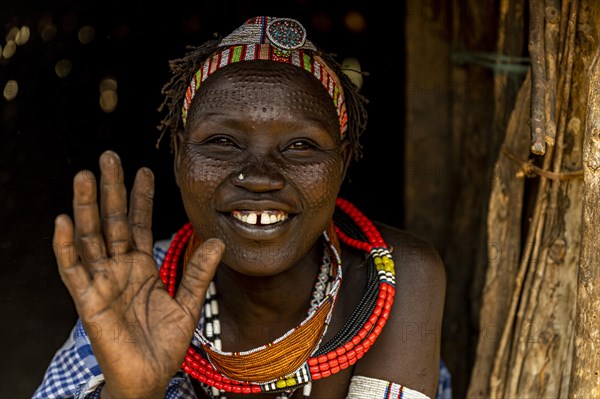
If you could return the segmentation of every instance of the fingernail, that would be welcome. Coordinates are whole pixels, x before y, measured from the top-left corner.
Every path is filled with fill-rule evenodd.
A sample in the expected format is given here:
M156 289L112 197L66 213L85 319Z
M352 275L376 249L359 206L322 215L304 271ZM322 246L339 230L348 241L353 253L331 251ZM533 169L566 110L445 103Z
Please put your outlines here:
M113 164L117 161L120 161L120 158L117 153L111 150L107 150L102 154L102 158L105 158L108 163L112 165Z
M58 227L62 225L63 221L63 215L61 214L56 217L54 221L55 226Z
M152 178L154 177L153 173L151 169L146 167L142 167L141 169L146 176L150 178Z

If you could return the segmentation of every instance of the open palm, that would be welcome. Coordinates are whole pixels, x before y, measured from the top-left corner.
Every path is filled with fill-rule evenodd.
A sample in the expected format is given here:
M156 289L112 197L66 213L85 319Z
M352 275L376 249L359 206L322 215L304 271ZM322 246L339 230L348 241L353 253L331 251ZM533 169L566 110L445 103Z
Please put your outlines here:
M214 239L208 240L191 256L175 298L170 297L160 278L152 253L153 243L151 227L154 185L152 172L144 167L138 171L131 194L130 207L127 212L127 197L123 179L123 172L118 155L109 151L101 154L100 210L97 199L97 181L90 171L80 171L74 179L73 223L67 214L56 217L53 245L61 277L73 298L79 315L89 335L93 350L106 380L102 396L136 398L163 397L168 382L180 365L199 319L204 296L209 283L221 258L224 247L221 241Z

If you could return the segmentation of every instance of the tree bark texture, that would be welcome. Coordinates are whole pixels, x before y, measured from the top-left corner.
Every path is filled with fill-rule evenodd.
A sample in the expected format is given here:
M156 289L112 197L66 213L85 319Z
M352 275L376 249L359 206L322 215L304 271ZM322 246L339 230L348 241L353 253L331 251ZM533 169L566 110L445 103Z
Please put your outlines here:
M487 276L482 295L482 311L480 317L480 328L474 367L467 398L487 397L489 390L489 380L494 360L514 289L514 277L518 268L519 256L521 249L521 223L525 183L523 177L517 177L522 166L507 154L526 160L529 150L529 131L527 122L530 115L531 81L529 75L520 89L515 106L510 118L500 156L495 165L495 171L490 198L487 224L489 245L488 257L489 261Z
M534 177L527 182L528 192L536 194L531 211L527 211L526 197L522 207L516 206L510 211L527 216L524 221L514 215L508 225L502 223L505 210L502 186L496 182L491 196L488 217L488 236L492 245L494 236L500 238L505 228L511 228L510 238L497 243L517 242L518 232L525 225L525 233L518 252L512 254L513 263L500 258L498 264L489 263L480 323L480 339L468 397L541 397L558 398L575 396L576 381L579 377L585 387L580 390L580 397L596 397L598 393L598 347L598 323L589 322L598 312L600 293L593 283L599 261L597 248L598 230L588 236L582 226L582 198L584 187L581 172L584 151L584 129L590 136L585 142L590 149L586 153L600 158L600 149L589 125L593 118L594 98L598 97L598 79L594 85L594 70L589 67L595 60L598 44L595 34L595 25L590 8L599 8L600 4L577 0L561 4L546 0L544 8L532 1L530 11L544 14L530 16L530 27L539 32L529 37L539 40L541 30L545 32L545 45L540 53L539 43L530 43L530 49L537 47L531 54L532 69L542 69L543 75L538 75L531 94L531 115L533 132L531 142L532 152L539 152L540 136L547 147L543 157L533 157L526 162L524 141L518 149L504 146L501 152L522 168L518 175ZM598 227L599 184L596 179L596 186L587 192L592 193L592 226ZM491 323L502 318L506 314L505 322L499 324L501 335L490 342L486 340ZM584 271L585 257L590 252L592 260L592 278ZM584 244L589 236L595 245L588 253ZM522 187L512 188L510 196L518 196ZM577 342L575 338L575 319L579 320ZM520 96L514 109L518 112L522 100ZM489 381L484 378L492 365ZM510 122L506 139L512 135ZM489 351L495 347L495 353L491 356ZM577 296L579 272L579 302Z
M568 397L577 398L600 397L600 229L600 49L598 41L598 28L600 24L600 5L585 0L582 5L586 9L581 18L583 34L589 40L586 47L593 52L591 56L591 65L587 71L586 78L588 90L583 148L583 192L582 203L583 211L582 232L583 236L578 278L577 313L575 339L575 349L573 355L572 379Z
M600 2L590 0L492 0L480 2L439 1L409 2L407 13L406 182L406 227L434 243L441 253L447 267L448 283L441 352L453 376L455 397L531 398L600 397L600 160ZM508 72L522 55L530 55L531 71L523 83ZM485 63L476 57L488 53Z

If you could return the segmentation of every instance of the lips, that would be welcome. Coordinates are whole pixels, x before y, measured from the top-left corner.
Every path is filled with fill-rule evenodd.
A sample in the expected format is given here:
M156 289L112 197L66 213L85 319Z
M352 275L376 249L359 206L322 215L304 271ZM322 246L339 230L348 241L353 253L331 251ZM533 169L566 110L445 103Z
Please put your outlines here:
M224 205L220 207L218 205L217 210L222 216L224 221L234 234L250 240L272 240L276 239L287 232L295 224L294 222L299 214L299 206L293 205L291 201L284 201L268 199L253 200L245 198L233 200L223 198Z
M235 210L230 213L236 219L244 223L251 225L257 225L261 226L272 225L282 222L288 219L289 215L288 213L280 210Z

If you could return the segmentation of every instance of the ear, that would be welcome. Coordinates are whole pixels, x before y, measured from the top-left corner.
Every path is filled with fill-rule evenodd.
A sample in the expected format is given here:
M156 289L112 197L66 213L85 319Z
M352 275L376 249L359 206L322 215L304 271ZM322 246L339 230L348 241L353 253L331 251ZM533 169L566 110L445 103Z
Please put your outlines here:
M342 168L341 172L342 174L342 182L345 181L346 175L353 156L352 147L350 141L344 138L341 142Z
M180 130L175 136L173 141L174 161L174 172L177 185L179 186L179 175L181 156L181 151L183 139L184 132Z

